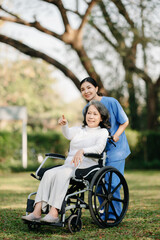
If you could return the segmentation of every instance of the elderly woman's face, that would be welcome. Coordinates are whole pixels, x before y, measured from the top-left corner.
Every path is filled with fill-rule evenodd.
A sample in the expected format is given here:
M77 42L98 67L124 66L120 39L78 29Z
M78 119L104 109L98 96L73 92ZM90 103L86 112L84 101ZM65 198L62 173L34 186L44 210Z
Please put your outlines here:
M92 84L88 82L84 82L81 86L80 90L81 90L82 95L87 101L91 101L93 99L97 96L98 87L93 86Z
M100 123L102 120L101 116L99 112L95 106L93 105L91 105L91 107L90 105L86 114L86 122L88 126L88 127L93 128L98 127Z

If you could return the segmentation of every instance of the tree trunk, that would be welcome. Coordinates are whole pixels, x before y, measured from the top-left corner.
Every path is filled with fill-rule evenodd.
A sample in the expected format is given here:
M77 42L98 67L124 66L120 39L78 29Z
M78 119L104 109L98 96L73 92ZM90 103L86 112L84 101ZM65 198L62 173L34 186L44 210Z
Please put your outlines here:
M156 85L152 84L154 83L151 83L151 82L147 84L147 128L150 129L156 129L158 126L158 113L157 115L158 111L158 90L156 86Z
M135 96L135 90L133 82L133 73L132 73L127 70L126 69L125 81L126 81L128 85L129 97L129 103L130 119L130 125L132 129L139 129L140 127L138 113L137 108L138 110L138 106Z

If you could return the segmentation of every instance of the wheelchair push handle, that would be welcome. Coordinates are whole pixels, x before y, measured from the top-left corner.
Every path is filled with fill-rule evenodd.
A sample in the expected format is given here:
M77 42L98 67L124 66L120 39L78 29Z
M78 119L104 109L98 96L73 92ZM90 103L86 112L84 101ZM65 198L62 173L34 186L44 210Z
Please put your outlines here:
M109 134L108 141L108 142L114 145L115 148L116 146L115 142L114 144L113 136L110 136Z

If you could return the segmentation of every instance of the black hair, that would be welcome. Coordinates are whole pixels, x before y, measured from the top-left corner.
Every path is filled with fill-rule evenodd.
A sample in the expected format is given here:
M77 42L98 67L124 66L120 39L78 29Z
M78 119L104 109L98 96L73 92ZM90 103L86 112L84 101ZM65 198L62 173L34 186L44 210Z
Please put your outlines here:
M91 77L87 77L83 79L80 83L80 88L81 86L84 82L88 82L92 84L94 87L98 87L97 82Z
M84 119L83 123L84 125L82 126L86 126L87 125L86 120L86 115L90 106L92 105L95 106L99 113L100 113L102 120L99 125L101 128L105 128L110 129L111 127L110 120L109 122L110 116L108 110L101 102L96 100L91 100L93 101L90 101L88 105L86 107L84 113Z
M88 82L92 84L95 88L99 86L98 85L96 81L91 77L87 77L83 79L80 83L80 88L84 82ZM99 96L103 96L103 94L98 91L97 94Z

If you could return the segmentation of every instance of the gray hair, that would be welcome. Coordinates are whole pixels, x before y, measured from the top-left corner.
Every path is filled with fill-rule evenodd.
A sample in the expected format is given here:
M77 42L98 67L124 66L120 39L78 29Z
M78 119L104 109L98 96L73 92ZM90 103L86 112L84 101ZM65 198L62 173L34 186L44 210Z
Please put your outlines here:
M88 111L88 109L91 105L95 106L99 113L100 113L102 120L99 125L101 128L105 128L109 129L111 127L109 119L110 117L108 110L100 101L95 100L91 100L85 109L84 114L84 122L83 120L84 126L87 125L86 120L86 115Z

